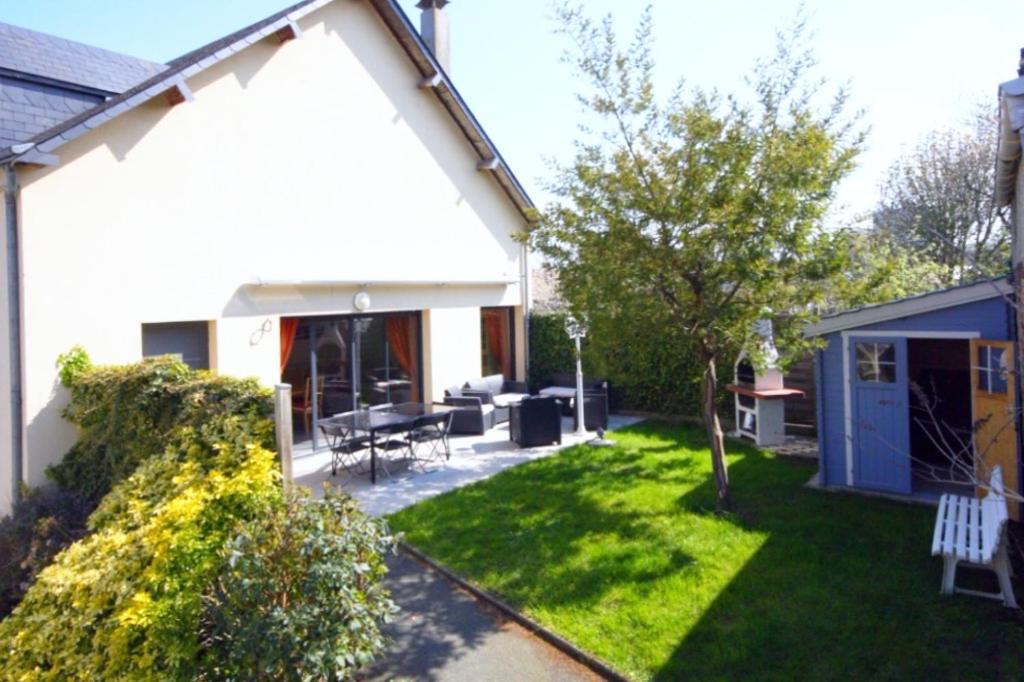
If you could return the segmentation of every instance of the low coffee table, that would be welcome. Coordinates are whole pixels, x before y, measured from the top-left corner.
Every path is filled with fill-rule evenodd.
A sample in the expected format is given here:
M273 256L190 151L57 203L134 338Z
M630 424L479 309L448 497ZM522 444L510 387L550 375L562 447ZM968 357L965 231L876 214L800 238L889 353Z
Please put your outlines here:
M550 396L562 399L571 399L575 398L576 392L576 388L565 387L563 386L552 386L540 390L538 394L545 396Z

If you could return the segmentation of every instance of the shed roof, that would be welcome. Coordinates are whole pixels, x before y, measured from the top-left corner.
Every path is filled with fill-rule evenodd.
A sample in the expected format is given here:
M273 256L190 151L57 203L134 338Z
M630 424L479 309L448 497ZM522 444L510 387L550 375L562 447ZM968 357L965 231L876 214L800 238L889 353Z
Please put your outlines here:
M804 331L805 337L813 337L845 330L858 328L890 320L908 317L978 301L1007 296L1012 293L1012 287L1007 278L1000 277L926 293L893 301L861 307L832 314L824 317L818 322L807 327Z
M37 162L41 155L50 155L66 143L175 87L182 86L185 80L283 29L287 28L303 17L329 4L335 0L303 0L262 20L172 60L164 69L133 85L128 89L24 140L36 146L27 156L16 153L9 147L0 149L0 163L22 161ZM439 101L456 123L480 158L480 169L493 174L499 184L528 222L535 221L535 206L449 78L432 54L396 0L366 0L366 4L373 8L413 63L423 79L432 79L431 87Z

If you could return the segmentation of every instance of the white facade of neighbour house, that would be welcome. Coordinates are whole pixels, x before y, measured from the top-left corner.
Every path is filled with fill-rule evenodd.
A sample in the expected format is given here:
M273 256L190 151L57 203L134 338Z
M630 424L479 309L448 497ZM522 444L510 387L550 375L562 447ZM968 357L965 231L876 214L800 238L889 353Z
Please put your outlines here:
M999 134L996 155L996 167L995 198L997 207L1009 209L1012 230L1012 263L1015 294L1017 301L1024 300L1024 173L1021 166L1022 151L1024 151L1024 73L1024 47L1020 51L1020 59L1017 78L1003 83L999 87L998 116ZM1017 304L1016 335L1018 339L1024 338L1024 316ZM1024 346L1018 345L1017 367L1024 367ZM1024 480L1024 470L1021 470L1017 480Z
M1024 175L1021 171L1022 140L1020 135L1024 129L1024 49L1022 49L1021 65L1018 78L1002 83L999 88L999 138L997 154L996 190L996 201L999 206L1010 208L1014 231L1013 248L1013 261L1016 268L1024 262L1024 238L1020 238L1024 231Z
M43 483L45 467L58 461L76 435L60 415L67 395L58 382L54 359L75 344L83 346L97 363L126 363L143 357L142 324L199 321L207 325L209 366L218 373L255 377L268 387L281 381L281 317L355 314L354 297L364 290L370 297L369 313L416 311L419 323L423 400L440 400L446 387L481 375L481 307L511 308L515 378L525 379L526 250L516 237L528 229L526 198L508 190L511 176L471 133L452 111L453 91L444 74L432 77L424 68L436 64L417 37L400 31L404 16L393 2L312 1L286 17L286 33L252 37L181 77L180 104L158 95L44 152L57 157L53 165L16 165L21 299L22 420L11 413L8 330L0 341L0 515L9 509L12 494L11 425L23 424L22 479L31 486ZM10 312L3 297L0 318L6 323Z

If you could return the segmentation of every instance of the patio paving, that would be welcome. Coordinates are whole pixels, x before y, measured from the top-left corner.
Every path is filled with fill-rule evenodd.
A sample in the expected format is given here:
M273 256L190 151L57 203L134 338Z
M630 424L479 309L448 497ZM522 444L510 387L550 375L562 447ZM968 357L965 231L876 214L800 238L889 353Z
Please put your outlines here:
M377 485L370 484L369 474L352 477L342 471L332 478L330 470L331 454L322 443L319 451L313 453L311 441L295 444L293 470L295 481L310 488L316 496L322 496L325 481L344 489L358 499L367 513L379 516L390 514L422 500L491 476L505 469L529 461L549 456L560 450L596 437L592 432L584 439L573 435L573 419L563 418L562 444L531 448L520 448L509 439L508 423L502 424L479 436L452 435L451 440L451 458L448 462L431 464L425 472L416 467L411 469L401 462L388 463L393 476L389 477L378 470ZM614 430L642 421L639 417L612 415L609 420L609 429Z

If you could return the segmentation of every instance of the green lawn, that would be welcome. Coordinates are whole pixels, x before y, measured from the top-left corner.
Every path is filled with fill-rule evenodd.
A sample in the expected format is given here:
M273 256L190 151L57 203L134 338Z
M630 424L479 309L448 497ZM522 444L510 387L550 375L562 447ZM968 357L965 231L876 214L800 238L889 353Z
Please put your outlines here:
M737 513L723 517L715 515L709 456L699 429L645 423L613 434L619 446L607 449L571 448L558 455L510 469L490 479L426 501L391 516L391 523L410 543L635 679L721 678L832 679L868 678L937 679L960 677L973 679L1024 678L1024 619L993 602L965 596L939 597L940 561L929 556L933 509L802 488L815 468L729 442L730 472Z

